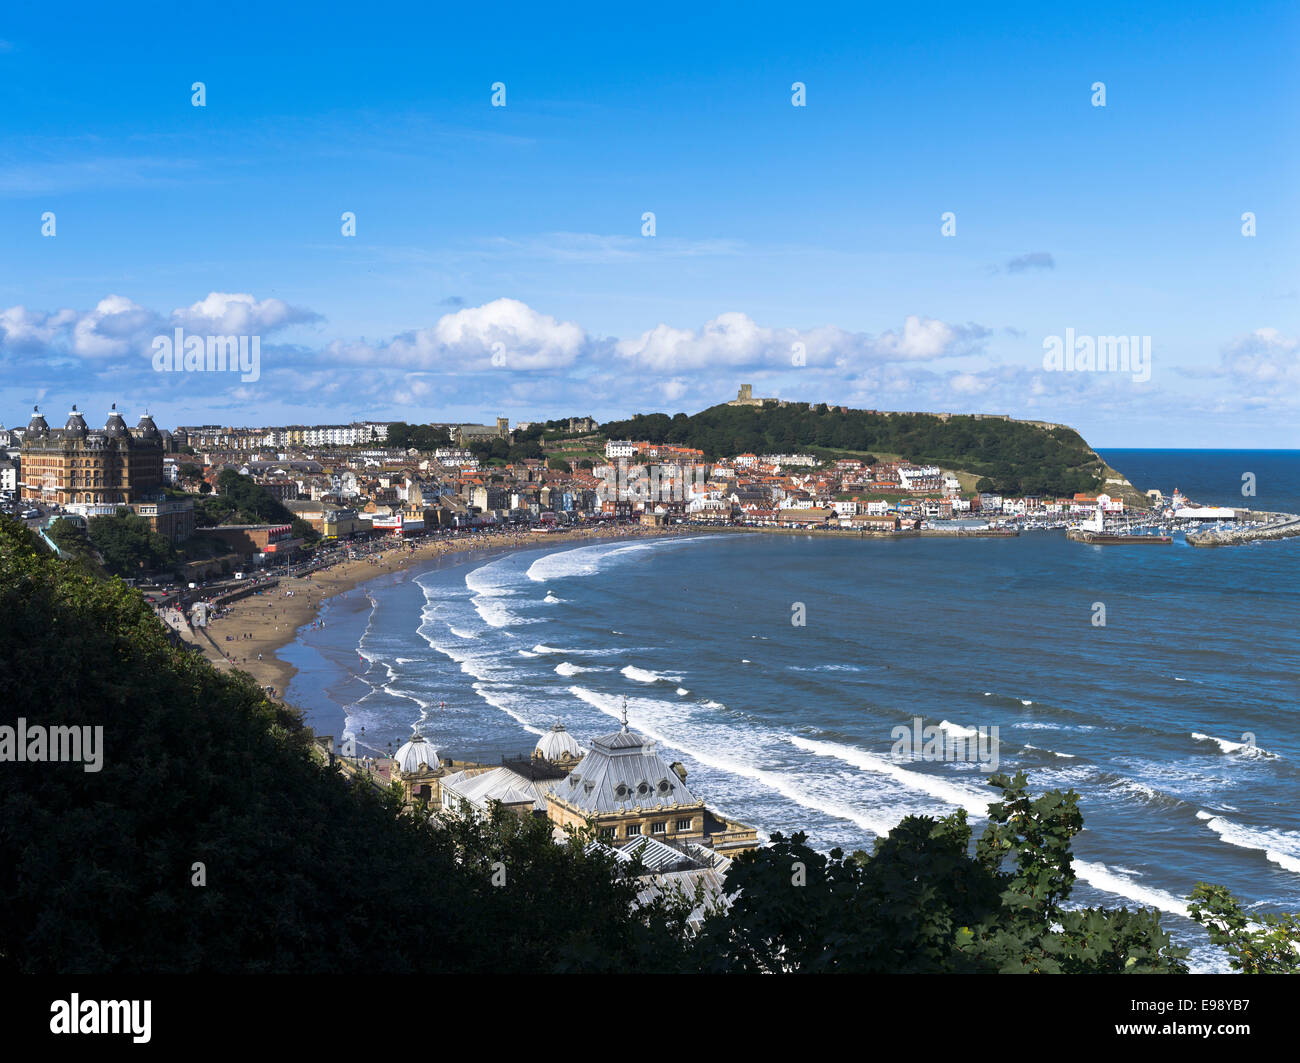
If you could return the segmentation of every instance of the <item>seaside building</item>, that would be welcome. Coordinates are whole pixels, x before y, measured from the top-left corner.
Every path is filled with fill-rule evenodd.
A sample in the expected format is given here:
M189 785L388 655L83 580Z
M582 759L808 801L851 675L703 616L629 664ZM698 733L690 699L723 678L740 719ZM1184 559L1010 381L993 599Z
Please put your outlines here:
M422 803L430 807L437 807L440 800L440 779L443 774L442 763L436 748L422 736L417 726L411 738L399 748L394 755L391 767L391 780L401 786L407 803Z
M224 525L194 530L195 534L221 540L230 552L238 554L248 560L258 555L292 556L301 548L304 540L294 536L291 524L261 524L257 525Z
M91 429L74 404L63 429L51 429L36 407L22 439L20 498L47 505L57 505L82 518L113 515L125 507L148 520L152 529L175 543L188 538L195 528L192 501L167 499L164 494L164 454L169 443L146 411L132 430L113 404L103 429Z
M50 504L71 505L126 505L141 501L157 501L163 490L163 438L150 416L145 412L134 430L129 429L114 403L103 429L91 430L74 404L63 429L50 429L37 406L23 436L21 463L23 473L22 498Z
M417 730L394 756L390 778L402 788L407 803L424 805L431 811L467 810L486 817L495 801L519 816L547 817L559 838L566 828L594 827L599 842L617 850L639 841L651 840L654 853L666 847L687 863L724 869L728 855L758 846L756 829L716 814L686 785L686 771L679 763L667 764L655 749L656 743L628 729L625 710L622 730L595 739L586 752L559 721L539 739L531 755L501 759L499 765L476 763L441 755Z
M547 793L547 815L557 827L580 827L591 821L600 839L618 845L644 837L664 842L695 843L725 854L758 847L755 829L728 820L710 811L686 784L686 774L680 765L668 765L655 750L656 742L629 730L625 707L622 729L592 740L592 748L562 782Z
M548 793L566 777L567 770L551 764L541 757L528 760L514 760L493 768L469 768L446 775L440 780L441 808L447 810L467 807L477 815L488 816L494 801L520 816L546 815Z

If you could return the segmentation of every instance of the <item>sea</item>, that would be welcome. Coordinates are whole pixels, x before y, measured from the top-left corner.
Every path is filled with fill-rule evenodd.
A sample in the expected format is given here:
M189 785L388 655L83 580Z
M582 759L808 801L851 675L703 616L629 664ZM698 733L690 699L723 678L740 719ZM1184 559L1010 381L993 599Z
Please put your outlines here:
M899 753L898 736L920 722L960 736L997 731L998 770L1026 773L1032 790L1077 791L1085 827L1075 840L1075 906L1157 907L1195 971L1227 970L1223 955L1185 915L1187 894L1201 881L1227 886L1254 911L1300 911L1300 538L1209 550L1187 546L1093 546L1069 542L1060 530L1003 539L861 541L798 535L718 533L455 554L418 570L382 576L325 603L323 628L304 628L282 655L299 669L286 692L319 734L352 735L361 749L382 756L408 738L416 724L441 753L485 762L529 752L540 735L560 720L582 745L616 728L625 703L631 728L657 741L664 757L686 767L689 786L711 806L767 835L803 831L817 848L867 849L905 815L967 812L977 836L986 822L991 762L926 760L919 745ZM1300 513L1300 451L1104 450L1104 458L1139 487L1181 492L1200 503Z

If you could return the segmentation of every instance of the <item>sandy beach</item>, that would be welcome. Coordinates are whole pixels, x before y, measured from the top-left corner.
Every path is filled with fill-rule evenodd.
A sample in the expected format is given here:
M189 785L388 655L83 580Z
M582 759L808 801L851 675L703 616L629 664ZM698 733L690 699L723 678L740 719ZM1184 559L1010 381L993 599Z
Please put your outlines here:
M542 535L525 531L496 533L453 539L429 539L393 544L391 549L366 558L341 562L308 575L280 579L279 583L228 605L225 614L211 621L206 631L190 630L181 634L199 648L217 668L245 671L262 687L273 687L277 696L282 698L297 668L279 658L277 651L295 640L298 630L316 619L322 602L378 577L416 567L448 554L473 552L486 553L529 548L548 548L567 543L611 539L657 537L684 533L680 530L623 525L574 529Z

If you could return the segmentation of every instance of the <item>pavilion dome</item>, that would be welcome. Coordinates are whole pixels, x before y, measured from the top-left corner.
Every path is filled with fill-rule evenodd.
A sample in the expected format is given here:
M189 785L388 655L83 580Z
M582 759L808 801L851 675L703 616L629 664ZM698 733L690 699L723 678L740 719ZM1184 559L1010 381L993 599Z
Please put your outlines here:
M551 761L556 761L565 756L575 759L582 757L584 752L562 723L556 722L549 731L542 735L535 747L535 755L539 756Z
M27 426L26 434L33 437L40 436L44 436L48 434L49 428L44 416L40 414L38 406L35 406L33 414Z
M394 756L394 764L397 770L404 774L409 774L430 769L437 769L440 763L438 751L421 734L417 733L398 749Z

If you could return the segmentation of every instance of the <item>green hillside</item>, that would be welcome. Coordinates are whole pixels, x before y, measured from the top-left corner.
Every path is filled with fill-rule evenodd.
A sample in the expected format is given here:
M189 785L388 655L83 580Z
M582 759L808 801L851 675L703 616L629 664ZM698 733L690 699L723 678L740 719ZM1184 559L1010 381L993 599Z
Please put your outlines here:
M1032 423L966 416L943 418L928 414L886 414L821 405L769 403L762 407L715 406L694 415L647 414L601 426L607 437L670 443L700 448L711 458L750 452L830 451L904 454L910 461L930 463L974 475L980 488L1007 494L1069 495L1101 489L1105 476L1105 464L1076 431L1067 427L1049 428Z

